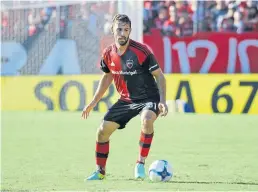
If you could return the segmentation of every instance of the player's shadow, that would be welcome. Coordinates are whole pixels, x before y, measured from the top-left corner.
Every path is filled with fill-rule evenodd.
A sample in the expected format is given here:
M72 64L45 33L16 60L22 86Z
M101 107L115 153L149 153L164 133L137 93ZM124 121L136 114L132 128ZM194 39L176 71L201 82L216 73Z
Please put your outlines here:
M201 181L168 181L168 183L177 183L192 184L224 184L239 185L258 185L258 183L252 182L223 182L217 181L219 182L214 181L216 182Z

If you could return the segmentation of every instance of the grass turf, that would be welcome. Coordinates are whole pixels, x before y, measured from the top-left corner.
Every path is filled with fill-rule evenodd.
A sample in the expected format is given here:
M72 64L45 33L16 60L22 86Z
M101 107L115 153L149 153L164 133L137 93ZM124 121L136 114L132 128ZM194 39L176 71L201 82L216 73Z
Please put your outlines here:
M155 124L155 134L150 154L146 163L146 169L155 159L166 159L172 164L174 175L171 181L166 183L153 183L147 179L143 181L135 181L133 177L134 166L138 153L138 145L140 133L140 120L138 116L130 122L125 129L116 131L111 138L109 158L107 164L107 179L103 181L92 181L84 183L84 177L92 173L95 168L95 133L103 115L99 113L91 113L89 120L82 120L79 112L2 112L2 153L1 157L2 173L2 190L37 190L41 191L52 190L65 191L63 190L90 191L118 190L143 191L149 190L154 191L160 190L165 191L183 191L192 190L196 191L209 190L221 190L225 191L236 190L247 191L258 190L258 116L246 115L174 115L170 114L164 118L159 118Z

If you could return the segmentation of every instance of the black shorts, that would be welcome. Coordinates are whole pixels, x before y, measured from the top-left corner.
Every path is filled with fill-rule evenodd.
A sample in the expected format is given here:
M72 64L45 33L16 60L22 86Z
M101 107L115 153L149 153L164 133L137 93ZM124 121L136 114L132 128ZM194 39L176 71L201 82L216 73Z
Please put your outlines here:
M159 101L157 100L147 100L135 103L136 102L132 103L126 102L127 101L118 100L108 111L104 117L105 122L106 121L110 121L118 123L121 126L117 129L123 129L130 120L139 114L140 114L140 112L146 109L155 112L158 117L159 112L159 108L158 107Z

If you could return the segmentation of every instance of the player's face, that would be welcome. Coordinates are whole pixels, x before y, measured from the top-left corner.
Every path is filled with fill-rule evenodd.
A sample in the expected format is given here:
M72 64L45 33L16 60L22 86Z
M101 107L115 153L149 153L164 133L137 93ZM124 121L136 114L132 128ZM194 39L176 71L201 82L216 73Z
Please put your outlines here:
M131 30L130 25L128 23L120 22L115 22L114 26L113 27L113 31L114 37L116 42L120 44L118 45L125 46L128 41Z

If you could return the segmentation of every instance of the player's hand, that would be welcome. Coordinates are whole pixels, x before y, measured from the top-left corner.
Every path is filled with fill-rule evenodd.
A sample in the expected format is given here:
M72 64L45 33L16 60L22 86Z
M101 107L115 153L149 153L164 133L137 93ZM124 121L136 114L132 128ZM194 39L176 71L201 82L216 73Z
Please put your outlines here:
M91 110L95 107L96 104L91 103L86 106L84 108L82 112L82 115L81 115L83 119L87 119Z
M168 112L168 107L166 103L164 102L160 102L158 106L160 111L160 115L162 116L166 116Z

